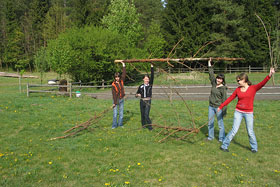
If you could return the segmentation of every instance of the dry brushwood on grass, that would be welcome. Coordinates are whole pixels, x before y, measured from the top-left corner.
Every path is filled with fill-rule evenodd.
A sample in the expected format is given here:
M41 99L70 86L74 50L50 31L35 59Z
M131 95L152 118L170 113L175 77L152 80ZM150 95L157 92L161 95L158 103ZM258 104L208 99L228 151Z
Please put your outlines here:
M179 132L187 132L187 133L180 137L176 138L176 140L181 140L194 133L196 133L197 134L200 130L202 128L208 124L208 122L214 118L215 114L207 121L207 122L198 128L195 127L193 128L176 127L172 126L164 126L153 124L150 125L154 128L158 128L162 129L157 135L157 136L163 134L166 136L157 142L161 143L169 137L172 137L170 136L174 135Z
M162 130L157 134L159 135L163 133L165 136L164 138L158 141L158 142L162 142L173 135L174 135L179 132L188 132L188 133L178 138L177 139L177 140L181 140L194 133L198 134L197 133L201 130L200 129L207 125L209 121L213 119L215 115L211 116L209 120L204 124L201 126L197 128L194 121L194 117L190 108L184 98L180 95L178 91L173 89L170 87L182 100L187 108L192 119L192 128L175 127L169 126L162 126L154 124L150 125L156 128L160 128L164 129ZM169 66L170 65L172 65L168 62L173 62L178 63L185 66L186 67L192 69L182 62L189 61L208 61L209 59L219 61L233 61L244 60L244 58L231 58L225 57L205 58L195 58L191 57L193 58L187 58L173 59L169 58L161 59L135 59L119 60L115 60L115 63L121 63L119 62L130 63L135 63L140 62L144 63L146 62L150 63L157 62L167 62ZM170 74L162 69L161 68L161 72L165 73L168 75ZM175 78L171 77L175 82L177 82ZM137 68L136 71L138 71Z
M109 112L112 108L111 106L110 108L108 108L91 118L87 121L73 127L65 131L64 133L67 134L67 135L62 136L58 137L52 138L49 140L63 139L68 137L73 136L82 131L86 129L94 124L95 124L104 117L105 114ZM66 133L71 133L69 134ZM75 132L72 132L73 131Z

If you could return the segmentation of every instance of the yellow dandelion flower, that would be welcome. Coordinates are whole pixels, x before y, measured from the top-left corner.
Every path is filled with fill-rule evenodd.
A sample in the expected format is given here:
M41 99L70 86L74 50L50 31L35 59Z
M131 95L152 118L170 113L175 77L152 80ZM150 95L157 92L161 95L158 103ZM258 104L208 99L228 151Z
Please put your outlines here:
M28 172L28 175L32 174L30 173L32 172Z
M0 157L4 156L4 154L0 153Z
M16 157L14 161L17 162L18 159Z
M116 169L116 171L119 171L119 169Z
M244 182L244 181L240 181L242 185Z
M140 164L142 163L137 163L138 166L142 165Z
M215 170L214 173L217 174L219 172Z
M233 153L232 152L232 156L237 156L237 154Z
M109 186L111 184L109 183L105 183L105 186Z
M161 178L157 180L160 182L163 180Z
M47 163L50 165L53 163L51 161Z
M112 169L110 169L110 172L115 171Z
M67 175L63 175L63 179L64 177L65 179L69 177Z
M126 181L125 184L130 184L130 182L128 181Z

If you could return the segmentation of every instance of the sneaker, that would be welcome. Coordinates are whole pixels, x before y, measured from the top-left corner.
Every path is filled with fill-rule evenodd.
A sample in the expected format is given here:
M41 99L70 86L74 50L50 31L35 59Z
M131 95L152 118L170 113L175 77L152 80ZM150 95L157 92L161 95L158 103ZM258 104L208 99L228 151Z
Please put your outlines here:
M227 149L223 149L225 148L220 147L220 151L221 150L224 152L229 152L229 150Z
M257 151L255 150L251 150L252 153L257 153Z
M112 127L112 129L116 129L116 127Z
M209 142L213 140L214 139L206 138L205 141Z

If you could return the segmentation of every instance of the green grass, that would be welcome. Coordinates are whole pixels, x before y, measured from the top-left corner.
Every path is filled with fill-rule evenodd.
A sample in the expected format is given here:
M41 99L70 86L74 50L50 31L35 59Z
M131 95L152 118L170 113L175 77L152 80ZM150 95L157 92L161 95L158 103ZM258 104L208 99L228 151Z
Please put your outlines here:
M34 94L27 98L25 93L18 93L17 79L7 78L0 78L0 160L0 186L104 186L108 183L112 186L280 186L279 135L280 131L279 122L280 101L255 101L255 131L259 146L259 151L256 155L249 151L249 143L244 121L229 148L230 152L226 153L219 150L220 145L216 139L212 142L204 142L207 135L207 127L202 128L198 134L190 136L182 141L176 141L173 137L162 143L157 143L165 136L158 135L159 130L149 131L141 129L139 105L139 100L125 100L124 124L125 128L118 128L111 131L112 111L108 112L100 121L89 129L74 137L52 141L48 139L63 135L64 131L87 120L95 114L99 113L111 106L112 100L97 100L89 97L71 98L47 94ZM151 116L153 123L160 125L191 127L191 118L183 102L179 101L170 102L161 100L152 100ZM199 127L207 122L208 106L208 101L187 101L194 115L195 125ZM224 119L226 132L230 131L232 125L235 102L229 105L227 117ZM218 135L217 124L215 120L215 137Z
M202 85L208 85L210 84L209 79L209 75L208 73L194 72L190 72L192 73L188 73L166 74L157 74L154 84L159 85L167 85L171 84L182 85L193 85L197 84ZM250 73L249 75L248 73L249 79L253 84L256 84L262 81L268 74L269 73ZM229 84L236 84L236 76L240 74L241 73L227 73L226 75L225 73L226 83ZM280 84L280 78L278 74L277 73L274 77L275 86ZM268 85L272 85L272 79L266 84ZM177 79L174 82L173 78Z

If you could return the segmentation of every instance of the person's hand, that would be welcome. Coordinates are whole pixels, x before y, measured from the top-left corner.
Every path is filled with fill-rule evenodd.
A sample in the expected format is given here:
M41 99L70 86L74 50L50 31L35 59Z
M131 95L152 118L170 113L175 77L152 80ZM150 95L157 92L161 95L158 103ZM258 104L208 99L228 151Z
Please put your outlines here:
M217 113L222 109L218 108L217 111Z
M123 67L125 67L125 63L123 62L121 62Z
M117 105L115 104L113 104L112 107L113 108Z
M211 63L212 59L211 56L208 61L208 66L211 67Z
M151 62L151 67L153 67L153 64Z
M142 95L140 94L136 94L135 97L140 97Z
M272 66L270 69L269 77L271 77L275 72L274 68Z

